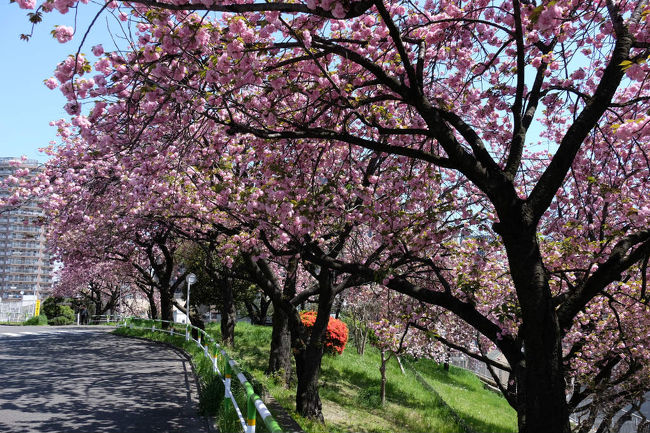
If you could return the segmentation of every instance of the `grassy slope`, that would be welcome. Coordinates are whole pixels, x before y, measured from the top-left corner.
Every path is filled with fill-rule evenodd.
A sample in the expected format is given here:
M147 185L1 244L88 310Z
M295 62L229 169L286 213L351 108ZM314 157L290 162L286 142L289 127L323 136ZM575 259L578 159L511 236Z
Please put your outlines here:
M450 372L445 372L442 366L430 360L423 359L413 363L414 368L420 373L442 398L474 432L517 432L517 426L516 413L503 397L493 392L485 390L482 382L473 373L450 365Z
M271 328L239 323L236 328L235 349L230 350L234 358L270 391L282 406L288 409L305 430L310 433L333 432L460 432L464 431L450 411L435 395L424 389L409 369L402 375L397 362L392 359L387 368L387 405L379 407L379 353L375 348L368 347L364 356L359 356L350 345L340 357L327 356L323 358L320 393L326 422L325 427L301 418L292 411L295 406L295 390L286 390L264 374L267 363ZM430 360L420 360L412 364L473 432L516 432L516 415L504 400L492 392L483 389L482 384L473 374L453 368L447 373ZM209 330L218 335L218 326L212 326Z

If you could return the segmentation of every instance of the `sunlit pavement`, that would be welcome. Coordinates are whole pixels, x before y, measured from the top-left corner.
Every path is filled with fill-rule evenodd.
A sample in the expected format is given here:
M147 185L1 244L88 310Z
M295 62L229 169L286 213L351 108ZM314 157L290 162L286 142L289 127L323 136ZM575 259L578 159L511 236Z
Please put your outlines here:
M134 339L118 337L107 332L115 328L103 327L30 327L0 326L0 432L186 432L209 432L207 421L197 415L197 387L190 363L182 354L166 346Z

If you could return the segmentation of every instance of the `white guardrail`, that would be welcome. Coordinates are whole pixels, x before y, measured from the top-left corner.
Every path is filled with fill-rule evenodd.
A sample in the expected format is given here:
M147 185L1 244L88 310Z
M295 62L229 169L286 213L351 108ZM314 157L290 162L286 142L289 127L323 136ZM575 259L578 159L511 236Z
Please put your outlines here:
M270 433L282 433L283 431L258 395L254 391L252 386L239 367L235 360L231 359L225 350L208 334L203 330L188 324L181 324L174 322L148 319L126 318L119 322L118 327L127 327L131 329L143 329L167 333L171 335L184 335L187 342L191 340L197 344L212 363L214 373L218 375L224 384L226 404L230 401L233 406L245 433L255 433L256 416L258 412ZM246 391L247 411L245 419L231 391L231 382L233 373L237 378ZM192 335L191 330L195 330L197 334L197 340Z

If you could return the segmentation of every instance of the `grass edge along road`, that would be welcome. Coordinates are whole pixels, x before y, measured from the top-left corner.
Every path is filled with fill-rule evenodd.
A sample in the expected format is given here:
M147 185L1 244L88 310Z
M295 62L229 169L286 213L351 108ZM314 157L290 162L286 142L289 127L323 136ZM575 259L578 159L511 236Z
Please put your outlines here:
M365 355L359 356L350 341L342 356L323 356L320 392L326 424L322 425L303 418L295 413L295 389L284 389L273 376L269 377L264 374L268 359L271 328L238 322L235 332L235 348L227 350L247 373L259 395L263 395L262 387L267 389L307 433L370 432L377 433L400 432L464 432L466 425L472 432L517 432L516 414L502 397L486 389L474 374L452 366L448 372L430 359L411 360L411 364L442 398L444 402L423 387L409 368L404 375L393 358L387 368L387 403L382 408L379 404L379 353L374 347L366 347ZM192 355L201 384L200 399L202 413L217 415L219 429L224 432L239 431L240 427L232 421L234 414L222 418L223 386L220 380L209 380L212 375L211 364L194 344L186 344L184 338L148 331L125 330L119 332L174 344ZM219 325L211 324L205 330L220 342ZM263 424L258 421L258 431L262 431ZM461 419L460 425L451 410Z
M240 432L242 427L232 404L225 404L225 387L219 376L213 372L213 365L211 360L207 358L202 350L191 340L187 341L183 335L171 335L158 331L123 327L116 329L113 333L120 336L140 338L165 344L170 344L182 350L189 355L196 375L199 382L199 405L198 409L199 415L212 417L216 420L215 427L221 432ZM231 391L241 409L246 407L246 393L238 381L234 380L231 383ZM257 432L268 432L257 413ZM255 393L262 395L260 385L255 386Z

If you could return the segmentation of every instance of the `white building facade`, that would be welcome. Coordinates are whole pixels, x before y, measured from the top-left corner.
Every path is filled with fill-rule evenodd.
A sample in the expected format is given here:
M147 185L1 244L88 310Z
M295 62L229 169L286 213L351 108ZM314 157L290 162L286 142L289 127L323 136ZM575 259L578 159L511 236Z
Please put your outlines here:
M45 242L45 229L37 224L38 219L42 216L42 212L36 203L29 203L20 207L2 210L0 214L0 303L18 302L22 304L26 301L45 298L52 289L53 266ZM9 163L17 158L0 158L0 181L13 174L16 168ZM32 160L26 160L20 166L28 168L34 173L39 169L39 162ZM6 196L11 192L5 188L0 190L0 195Z

